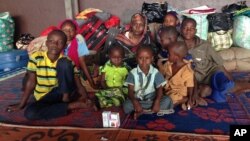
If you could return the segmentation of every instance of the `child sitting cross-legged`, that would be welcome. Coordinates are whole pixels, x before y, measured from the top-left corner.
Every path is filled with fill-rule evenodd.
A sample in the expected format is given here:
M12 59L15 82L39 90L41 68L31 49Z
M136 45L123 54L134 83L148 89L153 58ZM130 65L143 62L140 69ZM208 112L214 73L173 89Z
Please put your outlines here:
M100 68L101 72L101 87L103 90L98 91L95 95L97 96L99 103L100 108L104 108L114 106L120 106L123 101L124 103L125 97L124 93L127 93L125 88L122 88L124 82L128 73L128 69L127 65L123 62L124 54L124 50L122 47L118 46L114 46L109 49L109 60L104 66Z
M79 71L71 61L61 53L65 48L67 39L65 33L60 30L54 30L48 34L46 44L48 51L40 51L36 52L30 56L29 61L27 67L27 73L26 77L24 81L24 87L20 103L8 106L6 110L9 112L13 112L18 111L22 109L27 106L24 112L24 115L27 119L32 120L49 119L56 118L67 115L69 111L76 109L83 108L96 109L95 105L92 102L88 97L84 87L81 85L79 77ZM33 95L34 100L29 104L28 102L29 98Z
M136 119L142 114L146 111L149 110L154 113L157 113L164 110L166 112L171 113L173 112L172 107L173 109L173 105L171 100L168 96L164 95L163 94L163 88L166 83L163 76L162 75L157 69L152 66L154 55L152 48L147 46L143 46L138 48L136 55L136 59L138 63L137 67L131 70L124 84L128 86L128 99L123 103L123 107L126 114L130 114L130 113L134 112L134 119Z

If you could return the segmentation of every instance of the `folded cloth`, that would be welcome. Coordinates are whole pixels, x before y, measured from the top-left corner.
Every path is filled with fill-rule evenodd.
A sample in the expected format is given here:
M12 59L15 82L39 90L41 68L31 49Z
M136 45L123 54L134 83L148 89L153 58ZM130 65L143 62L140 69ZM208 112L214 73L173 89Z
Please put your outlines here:
M211 81L212 93L211 98L217 102L226 102L226 95L229 94L229 90L233 88L235 85L234 81L230 80L225 76L224 72L219 71L215 73L212 76Z

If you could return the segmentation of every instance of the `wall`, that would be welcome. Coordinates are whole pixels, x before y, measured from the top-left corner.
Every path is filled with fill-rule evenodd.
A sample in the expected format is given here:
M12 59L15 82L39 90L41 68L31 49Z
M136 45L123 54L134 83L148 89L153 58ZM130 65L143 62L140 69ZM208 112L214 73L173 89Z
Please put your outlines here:
M16 23L16 28L15 39L22 33L30 33L35 36L38 36L42 30L50 25L57 25L61 21L66 18L64 0L0 0L0 12L9 11L12 16L13 16ZM142 3L145 1L150 2L155 2L163 0L78 0L79 4L80 11L90 7L97 8L104 10L117 15L122 18L125 22L129 21L132 14L138 11L140 11ZM170 5L177 8L182 10L188 8L196 7L202 5L209 5L218 9L227 4L230 4L238 0L167 0ZM250 0L247 0L247 3L250 7ZM76 2L77 0L71 0Z
M79 0L79 8L80 10L84 10L86 8L91 8L89 7L101 9L108 12L112 13L122 18L124 22L128 22L129 21L132 14L141 10L141 6L144 1L149 2L160 2L164 0ZM167 0L168 3L174 7L179 9L182 10L190 8L197 7L203 5L208 5L215 8L219 11L220 11L223 6L229 4L236 2L241 0ZM245 0L247 1L247 5L250 6L250 0Z
M50 25L56 25L65 18L65 10L64 1L62 0L0 0L0 12L2 12L9 11L10 13L13 17L15 21L16 25L16 29L15 38L16 38L22 33L30 33L35 36L38 36L42 30Z

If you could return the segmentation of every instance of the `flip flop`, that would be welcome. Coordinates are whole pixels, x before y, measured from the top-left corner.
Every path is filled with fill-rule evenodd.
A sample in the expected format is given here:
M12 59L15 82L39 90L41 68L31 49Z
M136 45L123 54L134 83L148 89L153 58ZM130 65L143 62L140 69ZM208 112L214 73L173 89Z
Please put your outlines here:
M173 109L169 109L167 110L159 110L161 111L157 112L157 116L162 116L174 113L176 111ZM151 111L153 110L145 110L144 109L143 114L152 114L155 113Z

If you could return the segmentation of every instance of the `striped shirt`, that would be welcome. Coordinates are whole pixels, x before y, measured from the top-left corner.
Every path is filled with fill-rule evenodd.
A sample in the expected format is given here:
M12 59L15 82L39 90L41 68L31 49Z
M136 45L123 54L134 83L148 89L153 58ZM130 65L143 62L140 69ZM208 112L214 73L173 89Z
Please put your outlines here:
M56 76L57 74L56 69L57 61L61 58L65 56L61 55L60 55L58 59L54 62L53 62L48 58L47 53L48 52L43 52L39 51L37 52L36 52L30 56L29 61L27 66L27 70L30 71L34 72L36 73L37 83L34 91L34 95L36 100L39 100L48 93L54 88L58 86L58 81ZM75 66L74 71L75 73L79 73Z
M151 65L149 71L147 75L145 75L138 65L137 67L131 70L124 84L125 86L132 85L134 86L135 97L138 99L143 100L152 100L155 96L156 89L162 86L162 87L167 83L162 74L155 68Z

